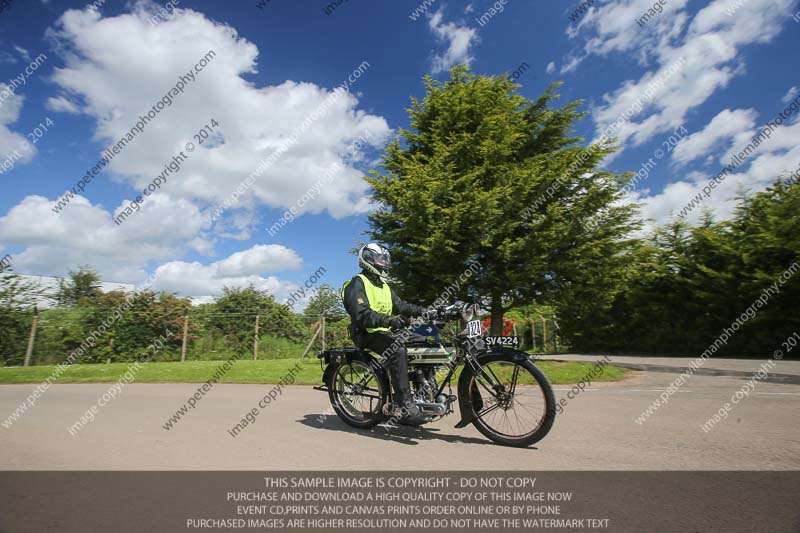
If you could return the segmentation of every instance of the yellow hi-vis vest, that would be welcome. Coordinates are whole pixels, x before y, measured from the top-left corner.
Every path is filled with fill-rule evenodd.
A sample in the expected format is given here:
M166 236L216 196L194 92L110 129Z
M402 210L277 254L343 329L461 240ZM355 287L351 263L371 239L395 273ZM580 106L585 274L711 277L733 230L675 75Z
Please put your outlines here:
M364 285L366 294L370 308L375 312L391 316L393 308L391 290L388 283L384 282L382 287L378 287L371 282L367 276L360 274L358 276L362 281ZM366 328L368 333L372 333L380 331L390 331L390 328L384 327L379 327L375 328ZM341 294L344 300L344 291L351 281L349 280L343 285Z

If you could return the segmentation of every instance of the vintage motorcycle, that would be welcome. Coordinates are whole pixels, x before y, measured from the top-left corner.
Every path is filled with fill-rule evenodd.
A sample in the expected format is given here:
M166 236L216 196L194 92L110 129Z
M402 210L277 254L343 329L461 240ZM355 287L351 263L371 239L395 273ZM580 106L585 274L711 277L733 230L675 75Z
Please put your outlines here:
M508 346L513 337L486 337L480 320L473 320L481 312L477 305L458 302L441 310L438 319L395 333L396 337L406 345L409 358L409 381L413 398L429 423L454 412L453 405L458 400L461 419L455 428L462 428L471 423L487 438L504 445L524 447L540 441L551 430L556 414L556 404L552 388L547 378L527 353ZM318 352L318 358L326 364L323 375L323 385L314 389L328 392L333 409L344 422L355 428L367 429L382 423L398 421L398 410L394 403L387 373L378 354L354 348L333 348ZM463 364L457 383L457 396L452 394L451 382ZM449 323L450 334L442 333Z

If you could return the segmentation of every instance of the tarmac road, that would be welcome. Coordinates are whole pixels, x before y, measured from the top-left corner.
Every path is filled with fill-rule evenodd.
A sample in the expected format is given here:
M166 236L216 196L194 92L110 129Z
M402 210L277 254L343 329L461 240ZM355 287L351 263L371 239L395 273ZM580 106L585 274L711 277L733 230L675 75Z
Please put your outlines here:
M289 387L235 438L227 432L274 386L270 385L216 385L169 431L162 426L197 388L197 384L128 384L114 400L98 411L96 418L73 437L67 430L112 384L53 385L30 411L8 428L0 427L0 470L395 470L800 470L800 385L758 382L753 392L734 407L729 417L707 434L700 428L746 381L738 377L695 375L643 425L634 420L675 378L677 374L661 372L630 372L629 377L619 382L595 384L568 403L547 438L526 450L494 445L471 426L460 430L452 428L459 418L457 413L421 429L401 427L359 431L348 427L335 416L319 419L329 406L327 394L304 386ZM4 419L34 389L35 385L0 385L0 419ZM557 398L565 397L570 386L556 385Z

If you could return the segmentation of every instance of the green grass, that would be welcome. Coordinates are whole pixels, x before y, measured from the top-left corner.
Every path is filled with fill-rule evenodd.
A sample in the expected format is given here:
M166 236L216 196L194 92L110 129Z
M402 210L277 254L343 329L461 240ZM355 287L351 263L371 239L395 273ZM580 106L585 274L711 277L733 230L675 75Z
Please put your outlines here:
M185 362L160 362L142 363L133 381L140 383L167 383L171 382L200 383L209 380L225 361L189 361ZM219 381L223 383L248 383L259 384L278 383L300 359L294 359L255 360L237 360L230 369ZM59 376L58 383L97 383L118 381L133 363L113 363L109 364L74 364ZM593 365L589 363L542 361L537 364L554 384L574 383L579 381L592 370ZM0 367L0 384L27 383L41 382L51 375L56 366ZM320 383L322 374L318 360L314 358L301 363L302 370L296 376L295 384L315 385ZM596 377L595 382L619 379L629 370L617 367L606 366L602 375Z

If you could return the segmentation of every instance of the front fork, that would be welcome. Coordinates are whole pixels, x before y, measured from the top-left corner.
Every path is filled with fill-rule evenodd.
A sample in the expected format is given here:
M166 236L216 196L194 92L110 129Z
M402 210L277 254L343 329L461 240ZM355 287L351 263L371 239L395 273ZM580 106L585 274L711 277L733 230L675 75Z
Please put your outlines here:
M486 370L479 362L479 356L467 348L466 365L459 379L458 386L458 393L461 417L461 421L456 424L455 428L462 428L474 421L474 412L481 412L483 405L482 397L477 389L471 391L470 384L473 379L492 396L496 397L499 403L508 405L512 401L516 382L516 375L512 377L512 382L510 390L496 380L496 376ZM515 368L515 374L518 374L518 368Z

